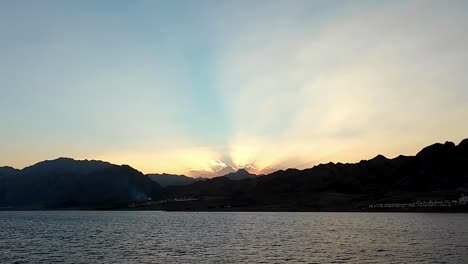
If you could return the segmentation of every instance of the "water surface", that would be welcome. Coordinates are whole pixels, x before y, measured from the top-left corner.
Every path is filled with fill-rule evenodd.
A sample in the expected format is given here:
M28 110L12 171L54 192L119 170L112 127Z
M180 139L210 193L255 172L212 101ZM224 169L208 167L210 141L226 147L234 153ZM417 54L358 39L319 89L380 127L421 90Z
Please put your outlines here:
M378 213L256 213L214 212L151 212L65 211L35 212L0 212L0 263L209 263L413 263L468 263L468 214Z

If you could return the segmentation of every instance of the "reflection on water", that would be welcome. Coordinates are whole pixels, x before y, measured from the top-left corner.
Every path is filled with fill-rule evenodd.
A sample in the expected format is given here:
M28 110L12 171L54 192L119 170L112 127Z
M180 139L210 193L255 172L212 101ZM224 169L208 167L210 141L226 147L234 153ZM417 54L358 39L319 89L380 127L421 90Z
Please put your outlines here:
M68 212L0 212L0 263L50 263L54 262L67 263L272 263L277 262L310 263L468 263L468 214L439 214L353 213L236 213L154 212Z

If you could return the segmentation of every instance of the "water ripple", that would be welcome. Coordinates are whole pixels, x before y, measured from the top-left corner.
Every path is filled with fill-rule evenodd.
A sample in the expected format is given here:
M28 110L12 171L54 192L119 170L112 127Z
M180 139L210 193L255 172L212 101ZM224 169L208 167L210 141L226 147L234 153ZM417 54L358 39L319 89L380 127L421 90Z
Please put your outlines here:
M467 263L468 255L468 215L464 214L328 213L230 213L162 212L68 212L0 212L0 263Z

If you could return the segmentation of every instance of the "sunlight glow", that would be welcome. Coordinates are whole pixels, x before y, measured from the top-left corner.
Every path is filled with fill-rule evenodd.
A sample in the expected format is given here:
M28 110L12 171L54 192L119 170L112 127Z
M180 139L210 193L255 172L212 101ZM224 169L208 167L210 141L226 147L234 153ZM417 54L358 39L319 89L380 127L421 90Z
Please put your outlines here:
M119 164L128 164L146 173L206 174L245 168L257 173L276 169L307 168L322 162L354 162L381 154L391 157L399 154L414 155L422 146L447 140L458 142L467 136L468 126L468 78L465 72L468 59L468 29L467 4L462 1L386 1L361 4L343 2L324 5L321 1L235 2L214 1L209 4L191 3L186 6L171 2L147 1L104 8L95 3L62 1L51 4L0 3L0 18L1 44L0 52L0 162L20 168L42 160L64 156L76 158L100 159Z

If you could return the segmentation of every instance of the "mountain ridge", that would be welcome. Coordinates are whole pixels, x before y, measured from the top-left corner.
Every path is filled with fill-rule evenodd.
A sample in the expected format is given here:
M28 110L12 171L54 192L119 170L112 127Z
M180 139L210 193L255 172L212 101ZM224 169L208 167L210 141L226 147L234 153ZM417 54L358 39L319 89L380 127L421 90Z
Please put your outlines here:
M149 198L156 200L165 200L180 197L193 197L199 202L180 204L164 204L157 208L164 210L204 210L210 208L243 208L259 210L353 210L369 203L379 201L405 201L424 197L434 199L439 197L452 198L463 193L468 193L468 138L456 145L452 142L436 143L423 148L413 156L399 156L389 159L382 155L355 163L322 163L306 169L292 169L280 170L264 175L254 175L244 169L211 179L194 179L183 175L155 174L146 175L127 165L117 165L102 161L90 160L76 160L69 158L61 158L40 162L20 170L9 167L0 167L0 207L11 206L22 208L79 208L126 207L129 203L144 202ZM184 179L178 184L157 183L152 177Z
M375 202L388 201L397 201L406 202L421 199L456 199L459 195L468 193L468 160L467 141L463 140L458 146L452 143L438 143L425 147L414 156L406 156L400 155L391 159L379 155L369 160L364 160L357 163L324 163L304 170L292 169L280 170L273 173L249 179L234 181L227 178L206 180L205 182L175 187L165 193L166 197L182 196L189 197L195 197L205 202L189 206L185 204L183 208L193 210L207 210L211 208L244 208L241 210L313 210L356 210ZM166 210L181 210L175 205L167 205ZM207 202L212 201L210 197L220 197L217 202Z
M140 172L127 165L117 165L102 161L76 160L69 158L59 158L40 162L9 174L0 174L0 206L11 206L23 208L51 208L84 207L96 208L97 207L122 206L135 201L144 201L148 198L154 196L156 191L162 187L151 180Z

